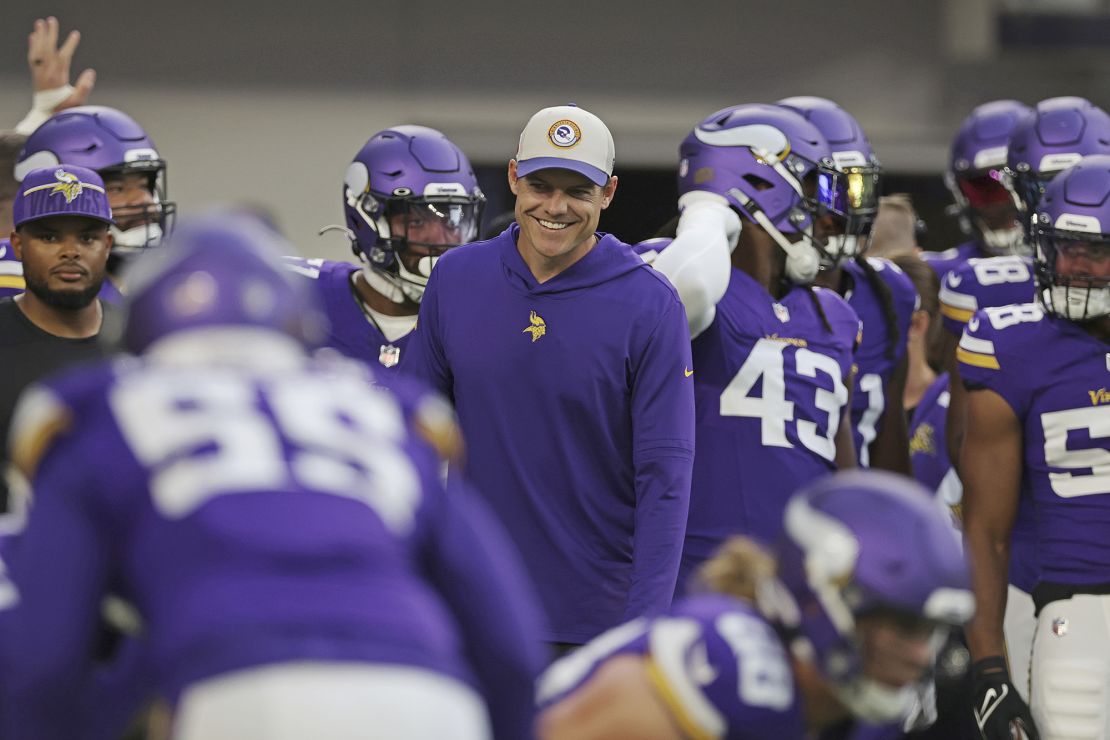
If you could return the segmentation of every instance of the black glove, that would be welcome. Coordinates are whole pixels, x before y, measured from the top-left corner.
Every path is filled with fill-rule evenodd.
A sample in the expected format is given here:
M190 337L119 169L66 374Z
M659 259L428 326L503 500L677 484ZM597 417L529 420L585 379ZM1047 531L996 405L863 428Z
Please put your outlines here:
M974 699L974 718L984 740L1040 740L1040 736L1033 721L1029 707L1022 699L1010 679L1005 661L1000 655L976 661L972 666Z

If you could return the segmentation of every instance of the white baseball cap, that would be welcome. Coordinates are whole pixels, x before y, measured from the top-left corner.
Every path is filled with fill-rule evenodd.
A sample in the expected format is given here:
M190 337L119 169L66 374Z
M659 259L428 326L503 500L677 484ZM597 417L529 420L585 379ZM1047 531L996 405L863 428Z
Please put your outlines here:
M604 122L595 115L573 104L546 108L534 114L522 131L516 156L517 176L524 176L542 169L557 168L578 172L603 188L607 185L614 169L615 151L613 137Z

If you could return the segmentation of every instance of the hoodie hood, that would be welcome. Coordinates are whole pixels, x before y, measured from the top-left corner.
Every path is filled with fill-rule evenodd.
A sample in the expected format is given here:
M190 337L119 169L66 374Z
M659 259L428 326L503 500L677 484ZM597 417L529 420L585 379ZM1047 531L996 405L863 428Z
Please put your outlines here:
M584 257L559 274L542 284L537 281L517 249L517 241L520 231L519 225L514 223L494 240L500 242L501 260L508 278L513 285L525 292L535 295L563 293L596 286L618 278L635 270L645 268L645 264L629 245L609 234L596 232L598 242Z

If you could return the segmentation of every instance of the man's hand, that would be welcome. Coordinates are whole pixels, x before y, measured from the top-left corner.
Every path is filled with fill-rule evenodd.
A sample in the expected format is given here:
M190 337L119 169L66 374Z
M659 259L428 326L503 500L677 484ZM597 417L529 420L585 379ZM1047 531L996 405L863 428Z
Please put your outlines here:
M70 32L62 45L58 47L59 24L55 16L44 19L37 19L28 38L28 63L31 74L33 91L37 93L68 88L70 82L71 61L80 41L80 33L76 29ZM85 104L95 84L96 74L93 69L85 69L78 77L69 95L51 107L50 112L54 113L69 108Z
M972 666L974 694L974 717L984 740L1039 740L1040 736L1033 721L1028 705L1024 702L1011 682L1004 659L998 656L981 659Z

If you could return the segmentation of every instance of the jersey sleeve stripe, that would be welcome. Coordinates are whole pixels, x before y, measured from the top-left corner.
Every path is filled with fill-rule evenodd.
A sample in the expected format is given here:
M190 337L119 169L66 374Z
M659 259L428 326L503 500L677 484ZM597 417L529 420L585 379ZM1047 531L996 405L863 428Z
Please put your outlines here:
M958 293L946 285L940 285L940 291L937 295L940 299L941 305L948 305L954 308L962 308L966 311L974 311L980 306L975 296L964 293Z
M962 347L957 347L956 358L959 362L970 366L998 370L1000 366L997 358L993 355L982 354L966 350Z
M993 356L995 355L995 348L992 341L971 336L965 334L960 338L959 347L967 351L975 353Z
M25 290L25 283L24 278L20 275L0 275L0 288L16 289Z
M672 717L682 730L684 737L694 740L712 740L718 736L709 731L698 723L684 705L676 690L669 684L663 669L649 656L645 658L647 672L653 686L670 713Z
M945 317L961 323L965 324L971 319L975 312L974 310L961 309L942 302L940 305L940 312Z

